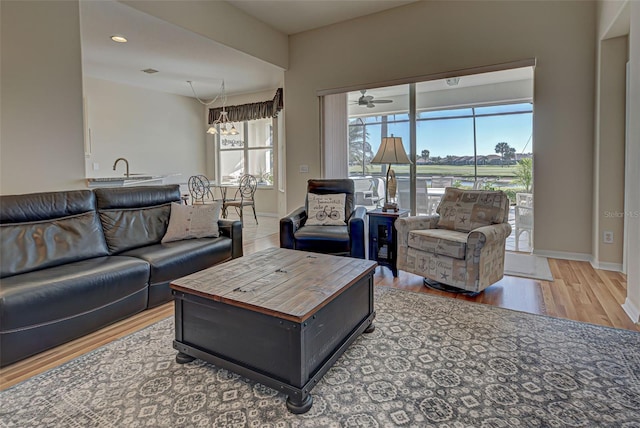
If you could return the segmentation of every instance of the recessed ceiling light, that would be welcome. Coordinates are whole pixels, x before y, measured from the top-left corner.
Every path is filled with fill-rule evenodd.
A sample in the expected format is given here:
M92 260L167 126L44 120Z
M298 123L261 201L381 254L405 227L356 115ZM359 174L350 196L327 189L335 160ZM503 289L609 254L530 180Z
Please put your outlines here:
M124 36L118 35L113 35L112 37L111 35L111 40L118 43L126 43L127 41L127 40Z
M147 68L149 69L140 70L143 71L145 73L149 74L153 74L158 72L159 71L151 68Z

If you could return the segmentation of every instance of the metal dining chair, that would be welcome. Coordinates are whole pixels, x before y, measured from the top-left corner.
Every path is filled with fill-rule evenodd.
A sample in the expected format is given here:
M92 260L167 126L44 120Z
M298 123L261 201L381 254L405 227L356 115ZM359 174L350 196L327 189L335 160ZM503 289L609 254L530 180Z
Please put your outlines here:
M256 224L258 223L255 207L255 200L254 198L257 187L257 180L254 175L246 174L239 179L239 186L236 191L235 196L231 199L226 199L223 204L223 217L226 218L228 213L228 208L231 207L235 208L239 215L242 224L244 227L243 218L243 210L247 205L252 207Z
M191 198L192 205L199 204L204 204L208 201L211 202L215 201L215 199L211 189L210 183L207 177L203 175L194 175L189 178L188 183L188 187Z

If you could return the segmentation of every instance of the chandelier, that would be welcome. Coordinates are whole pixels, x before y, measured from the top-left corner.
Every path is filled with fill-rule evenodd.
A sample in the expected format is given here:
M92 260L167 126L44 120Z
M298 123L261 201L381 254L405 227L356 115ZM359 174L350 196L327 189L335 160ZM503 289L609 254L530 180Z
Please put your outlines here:
M222 100L222 110L219 117L210 125L206 132L213 135L218 133L217 127L220 127L220 135L238 135L239 133L233 124L228 118L228 113L225 109L227 97L226 96L225 85L224 80L222 80L221 91L213 100L206 102L200 99L196 94L191 81L187 81L191 88L195 98L202 104L208 107L217 101L221 96Z

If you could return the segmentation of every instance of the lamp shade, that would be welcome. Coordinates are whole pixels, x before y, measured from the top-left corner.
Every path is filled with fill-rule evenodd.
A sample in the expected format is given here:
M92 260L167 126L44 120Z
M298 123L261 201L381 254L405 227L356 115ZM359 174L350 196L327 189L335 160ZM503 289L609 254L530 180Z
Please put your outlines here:
M374 157L370 162L372 164L412 164L409 159L403 146L401 137L394 137L393 135L390 137L386 137L382 138L382 141L378 151Z

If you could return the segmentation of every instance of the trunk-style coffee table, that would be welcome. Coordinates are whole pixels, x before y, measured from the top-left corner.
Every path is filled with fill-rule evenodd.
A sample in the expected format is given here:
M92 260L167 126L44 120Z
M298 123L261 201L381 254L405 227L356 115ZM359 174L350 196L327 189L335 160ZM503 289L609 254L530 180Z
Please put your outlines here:
M186 363L198 358L262 383L288 395L287 408L294 413L303 413L309 410L313 401L310 391L348 347L361 333L373 331L374 308L373 291L373 275L376 265L373 261L276 248L271 248L248 256L244 256L179 279L170 283L175 300L175 328L176 336L173 346L179 352L176 357L177 363Z

